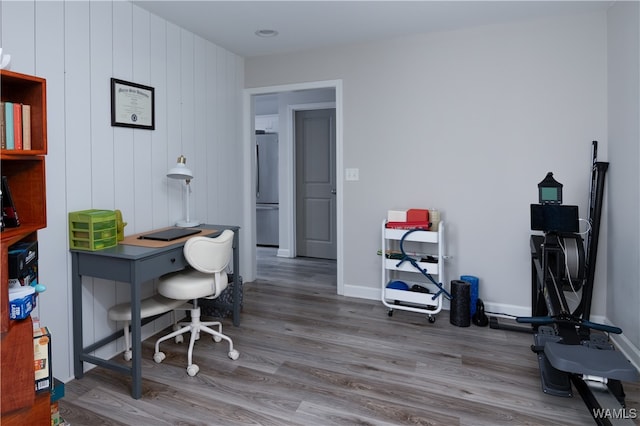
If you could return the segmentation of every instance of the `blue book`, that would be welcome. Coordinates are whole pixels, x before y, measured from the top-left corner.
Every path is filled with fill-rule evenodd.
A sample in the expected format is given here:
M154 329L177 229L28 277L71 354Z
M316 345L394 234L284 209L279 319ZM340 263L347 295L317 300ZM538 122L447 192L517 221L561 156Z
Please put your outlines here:
M14 110L12 102L5 102L5 120L6 142L6 149L11 150L15 149L14 138Z

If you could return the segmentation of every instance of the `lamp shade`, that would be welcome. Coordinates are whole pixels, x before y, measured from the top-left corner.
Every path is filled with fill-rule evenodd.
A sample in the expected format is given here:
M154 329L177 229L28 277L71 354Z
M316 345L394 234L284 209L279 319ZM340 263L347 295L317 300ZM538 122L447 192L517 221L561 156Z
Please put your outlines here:
M167 174L167 177L175 179L188 180L193 179L193 174L191 170L186 166L186 159L182 154L177 160L177 164L172 168L171 168Z

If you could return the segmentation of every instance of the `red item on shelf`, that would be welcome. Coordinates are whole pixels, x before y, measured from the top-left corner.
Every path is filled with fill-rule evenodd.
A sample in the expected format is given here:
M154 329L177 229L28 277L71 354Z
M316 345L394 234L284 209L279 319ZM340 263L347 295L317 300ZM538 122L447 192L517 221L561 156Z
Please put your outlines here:
M425 209L411 209L407 210L407 222L429 222L429 210Z
M409 230L414 229L429 230L431 226L431 223L427 221L408 221L406 222L387 222L386 228L395 229L404 229Z

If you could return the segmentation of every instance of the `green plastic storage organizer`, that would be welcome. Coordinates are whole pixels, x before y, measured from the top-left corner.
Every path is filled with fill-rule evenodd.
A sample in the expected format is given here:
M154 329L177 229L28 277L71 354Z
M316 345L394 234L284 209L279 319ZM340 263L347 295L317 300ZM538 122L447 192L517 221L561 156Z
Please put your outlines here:
M69 230L70 248L74 249L94 251L112 247L117 245L117 237L116 216L115 211L91 209L91 210L78 211L69 213Z

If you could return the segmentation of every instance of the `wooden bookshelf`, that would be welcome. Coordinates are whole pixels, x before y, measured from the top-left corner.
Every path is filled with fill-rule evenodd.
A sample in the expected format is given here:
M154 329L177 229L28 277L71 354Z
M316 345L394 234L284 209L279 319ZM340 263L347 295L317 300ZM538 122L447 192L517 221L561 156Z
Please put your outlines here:
M0 149L0 169L2 176L6 176L21 226L13 228L4 228L1 234L0 308L0 419L2 424L50 424L49 392L35 394L33 326L31 317L21 320L9 320L8 274L8 249L15 243L37 241L37 230L47 227L46 211L45 158L47 151L46 102L46 81L41 78L0 69L0 92L2 101L26 104L31 106L31 150Z
M31 128L32 150L11 150L3 149L1 152L2 159L8 156L33 155L43 155L47 154L47 137L46 98L46 80L41 78L5 70L0 70L0 100L4 102L9 102L26 104L31 105Z

